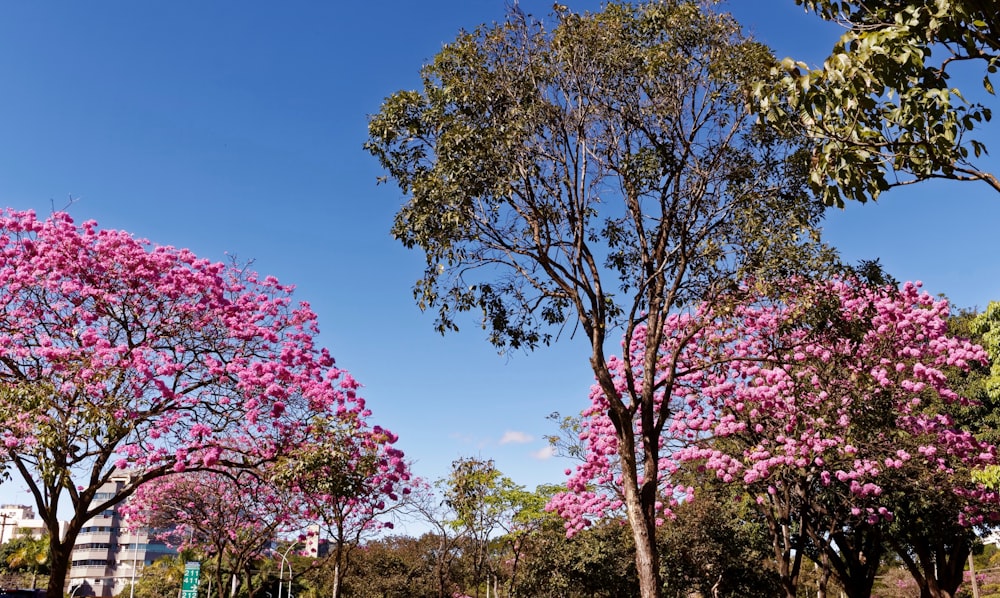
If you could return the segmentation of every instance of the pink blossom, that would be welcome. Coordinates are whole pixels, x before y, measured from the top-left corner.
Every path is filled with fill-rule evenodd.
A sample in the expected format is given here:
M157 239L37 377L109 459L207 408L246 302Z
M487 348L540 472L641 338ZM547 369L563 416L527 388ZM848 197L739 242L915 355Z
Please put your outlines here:
M123 231L101 230L92 220L78 226L67 213L57 212L40 221L33 212L0 211L0 270L5 286L0 299L0 361L11 392L5 393L3 446L25 462L44 466L67 459L52 447L94 451L71 471L71 485L91 491L116 468L165 479L181 479L224 463L268 464L318 440L312 422L324 419L352 463L370 457L379 465L371 479L375 494L389 486L397 496L408 472L392 433L370 427L371 411L358 392L362 385L338 369L339 380L328 376L335 363L327 350L317 346L318 319L307 303L292 301L292 285L281 285L272 277L262 278L241 264L225 264L198 258L187 250L153 244ZM29 470L25 477L64 485L67 481ZM40 489L45 496L67 497L51 487ZM76 515L82 515L92 505L80 500ZM122 497L143 489L129 485L122 489ZM17 400L17 393L35 393L30 401ZM46 510L60 513L58 503ZM37 442L41 436L56 442Z
M794 291L780 301L748 294L747 299L718 314L703 305L667 318L659 351L664 371L646 372L642 367L648 331L640 326L624 345L626 354L607 359L616 388L624 390L628 379L640 388L649 377L672 376L672 395L656 394L655 416L665 420L656 485L663 507L658 511L669 518L671 499L679 494L670 475L685 463L713 472L721 482L744 484L762 509L772 508L767 495L778 501L790 484L808 487L815 479L834 496L850 496L849 512L865 521L887 520L893 516L883 503L890 472L906 468L917 453L942 472L962 463L994 463L995 451L955 427L946 410L968 402L951 388L943 366L966 369L973 363L986 363L986 351L967 341L948 336L949 305L908 282L899 289L877 288L844 278L823 282L788 284ZM554 498L548 507L566 518L568 534L585 527L592 518L621 516L617 433L608 416L609 400L595 383L580 426L585 461L568 473L567 490ZM901 447L879 439L881 422L870 423L872 410L889 414L893 434L906 441ZM837 312L829 326L815 326L801 315L819 303ZM858 337L839 335L837 319L857 323ZM641 442L642 428L638 416L631 424L637 445ZM980 500L972 509L996 510ZM923 415L925 408L942 410L933 416ZM710 443L722 437L726 443Z

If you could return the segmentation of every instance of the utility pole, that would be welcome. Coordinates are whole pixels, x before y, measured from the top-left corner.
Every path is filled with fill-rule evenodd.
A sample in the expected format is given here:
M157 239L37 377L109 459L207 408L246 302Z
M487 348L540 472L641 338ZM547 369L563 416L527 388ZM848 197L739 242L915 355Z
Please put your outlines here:
M3 544L5 541L4 537L5 535L5 531L7 523L8 515L4 513L0 513L0 544Z
M980 598L980 594L977 580L973 555L970 553L968 558L969 560L969 568L972 586L973 594L973 598Z

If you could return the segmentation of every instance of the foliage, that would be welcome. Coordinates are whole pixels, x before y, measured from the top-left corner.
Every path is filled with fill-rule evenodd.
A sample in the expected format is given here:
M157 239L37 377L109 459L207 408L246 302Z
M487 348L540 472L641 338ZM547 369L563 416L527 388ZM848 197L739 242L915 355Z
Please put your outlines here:
M502 582L491 587L491 595L499 597L528 596L538 598L614 598L639 592L630 530L619 521L600 521L568 539L559 521L552 517L541 517L536 525L515 536L521 545L515 579L505 567L495 572ZM685 504L675 523L661 529L658 540L664 555L665 594L684 597L701 587L704 596L711 596L711 586L717 584L720 597L774 596L774 576L760 547L762 526L739 516L748 511L745 504L727 498L714 502L704 501ZM440 547L450 545L453 540L430 532L418 538L394 536L370 540L353 552L354 574L344 580L343 595L354 597L408 596L438 598L472 595L474 545L466 535L453 539L457 549L443 570L439 568ZM510 535L500 534L490 542L490 551L499 557L494 562L511 562ZM309 573L308 588L324 587L324 573L318 569ZM542 501L548 491L539 490L536 497ZM717 490L724 493L729 489L720 485ZM438 582L443 572L445 583Z
M471 587L466 587L466 592L473 592L478 598L481 585L504 576L508 581L508 594L513 594L520 558L530 535L546 518L544 510L546 497L527 491L497 470L492 460L465 458L453 461L451 474L443 484L444 501L452 511L453 517L448 523L452 528L461 532L465 547L464 553L472 571Z
M47 560L49 540L47 536L35 538L28 530L22 530L20 534L10 539L0 547L0 560L8 571L30 570L38 567L44 567Z
M638 585L629 530L619 522L611 522L605 526L595 526L570 539L566 538L558 522L549 519L527 535L515 585L501 584L495 596L528 596L538 598L613 598L637 593ZM412 596L416 598L448 598L471 594L471 590L463 591L464 583L471 578L471 556L460 550L443 571L446 581L443 587L439 583L438 552L443 540L437 533L428 533L416 538L396 536L369 541L355 552L354 563L357 574L345 580L344 595L355 597Z
M393 224L393 235L406 246L423 250L427 265L414 290L418 306L436 311L439 331L456 330L459 313L479 310L490 341L501 349L533 348L554 341L566 325L585 333L594 374L612 398L608 408L620 425L625 499L635 540L644 596L659 596L654 523L659 430L670 414L655 411L653 386L629 386L623 395L614 394L604 352L607 332L621 326L628 337L641 325L658 334L666 314L695 300L719 297L747 273L793 273L826 264L831 255L815 242L822 206L807 200L807 158L793 143L754 123L749 104L751 88L775 63L768 49L743 38L731 17L712 13L700 3L671 0L634 6L609 2L601 12L578 14L558 5L548 21L536 21L515 10L505 22L462 33L422 69L423 89L397 92L370 118L368 148L407 197ZM627 423L637 416L649 424L636 452ZM655 364L659 342L652 342L643 360Z
M439 590L438 575L435 553L440 545L440 538L435 534L429 533L417 538L402 536L393 536L370 541L354 553L354 565L357 575L345 580L345 595L358 598L381 598L387 596L406 596L416 598L451 598L452 593ZM446 572L446 578L450 580L459 578L458 570L449 568Z
M0 547L0 562L4 563L7 570L14 572L28 572L31 576L30 588L35 589L38 574L48 574L49 549L50 543L47 535L36 538L28 531L24 531L19 535L14 537Z
M332 597L338 598L343 579L349 572L351 551L366 538L393 527L391 517L404 503L411 490L409 486L410 474L402 452L392 446L397 437L379 426L374 426L368 435L358 438L338 428L337 422L327 418L317 418L311 423L316 440L292 450L276 467L275 483L299 500L305 519L317 521L333 546L328 556L332 561Z
M848 596L867 596L877 569L886 524L905 513L892 499L904 495L951 505L956 524L973 525L997 518L996 493L975 482L969 473L995 462L995 448L956 426L947 409L967 401L952 390L945 372L987 359L982 347L947 335L948 302L936 301L909 282L900 289L866 286L852 279L835 279L826 283L789 282L794 291L778 302L759 295L721 312L706 306L692 313L669 318L664 326L662 354L675 355L676 362L650 370L627 367L624 359L609 360L619 389L630 379L663 378L680 371L670 388L657 395L658 402L671 403L670 443L665 439L658 496L660 517L671 518L677 499L694 491L673 478L682 462L695 462L725 483L739 484L767 523L786 597L794 597L803 556L812 551L819 566L831 569ZM556 497L551 505L567 518L571 530L585 528L593 516L613 515L620 504L618 496L603 494L590 481L616 480L617 438L605 412L603 390L596 384L592 396L594 406L584 413L583 431L589 458L572 473L568 493ZM642 328L630 339L629 352L642 353L649 337ZM645 432L641 421L632 421L635 435ZM896 521L897 525L916 525L915 521Z
M434 486L418 479L411 485L411 493L405 504L405 515L429 527L431 531L422 537L421 541L431 542L433 538L434 545L427 558L428 567L432 568L436 594L442 598L450 597L459 592L461 588L474 585L470 580L474 577L470 558L465 557L470 554L477 554L477 548L470 545L467 536L468 530L456 522L455 513L447 503L434 490ZM446 484L447 480L439 480L434 484L440 488Z
M970 369L965 372L954 372L954 377L961 395L972 399L971 404L964 408L959 416L963 426L973 431L978 439L995 445L1000 444L1000 345L998 335L1000 328L997 324L1000 317L1000 303L990 302L984 311L961 310L949 319L949 327L952 335L971 339L983 347L989 356L988 365L970 364Z
M532 542L524 557L518 595L542 598L609 598L638 595L639 587L635 566L633 541L629 529L618 520L592 526L568 539L560 526L552 520L532 534Z
M48 596L61 596L72 547L85 521L128 498L143 482L189 470L254 467L310 440L310 420L322 414L359 437L368 434L367 410L350 375L336 368L328 352L315 346L316 317L306 304L293 304L290 289L271 277L262 279L248 269L199 259L189 251L154 245L121 231L102 230L91 220L78 227L65 212L40 221L33 213L8 211L0 214L0 271L6 286L0 301L0 427L6 467L21 477L34 497L40 518L46 522L53 547ZM127 470L130 479L113 498L97 497L99 487ZM58 517L67 501L70 518L65 534L59 534Z
M135 581L134 591L128 586L121 592L121 596L134 596L134 598L159 598L179 595L182 586L185 570L186 555L179 555L175 556L165 556L144 567L141 576Z
M685 501L673 509L673 518L665 521L658 534L663 557L662 566L666 595L687 596L693 593L720 598L773 598L781 593L777 572L771 564L770 540L766 524L744 496L723 484L715 483L710 479L699 479L692 482L697 487L695 500Z
M777 83L761 82L757 89L761 113L769 122L807 134L816 142L812 158L812 186L828 203L842 206L845 200L873 200L888 188L934 178L983 181L1000 192L1000 178L985 170L986 145L972 136L976 130L991 119L991 107L965 98L952 82L952 75L981 68L982 86L990 97L995 93L990 77L1000 65L1000 20L994 3L977 0L795 0L823 18L844 24L847 29L821 67L810 70L806 64L786 58L775 71Z

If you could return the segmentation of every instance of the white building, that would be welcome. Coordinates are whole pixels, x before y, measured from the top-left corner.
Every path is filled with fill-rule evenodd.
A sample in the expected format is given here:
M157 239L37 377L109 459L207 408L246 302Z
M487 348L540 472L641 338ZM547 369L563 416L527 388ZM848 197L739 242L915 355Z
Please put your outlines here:
M36 518L33 508L27 505L19 505L8 504L0 506L0 545L27 533L36 538L41 537L47 533L47 528L42 520ZM64 535L67 524L65 521L59 523L60 538Z
M140 576L143 567L163 556L176 553L163 544L150 540L146 529L133 532L123 525L122 518L117 509L109 509L88 521L77 538L71 557L71 566L67 580L66 592L78 597L90 596L109 597L117 595L133 580ZM127 478L116 478L99 489L94 501L100 502L113 497L127 482Z

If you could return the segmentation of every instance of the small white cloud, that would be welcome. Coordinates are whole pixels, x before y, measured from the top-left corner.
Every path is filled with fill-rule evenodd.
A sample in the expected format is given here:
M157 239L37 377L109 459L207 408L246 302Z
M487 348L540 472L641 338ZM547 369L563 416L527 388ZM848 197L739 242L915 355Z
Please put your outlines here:
M499 442L501 445L510 443L521 444L527 443L532 441L533 437L525 433L517 431L506 431Z
M551 445L547 445L541 449L537 451L532 453L532 457L538 460L547 460L555 456L556 452L556 448Z

